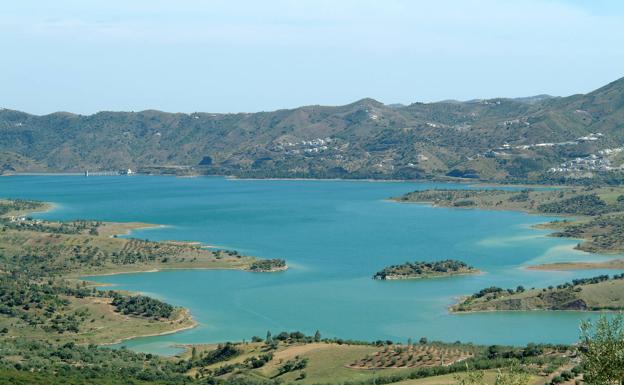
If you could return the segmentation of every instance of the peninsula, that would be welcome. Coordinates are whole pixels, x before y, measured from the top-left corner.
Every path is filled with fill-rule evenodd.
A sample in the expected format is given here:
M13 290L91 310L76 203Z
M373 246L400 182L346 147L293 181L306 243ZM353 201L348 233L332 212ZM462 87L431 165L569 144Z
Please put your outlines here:
M504 289L497 287L491 287L483 289L472 295L464 298L457 304L451 307L452 312L514 311L545 310L572 310L581 311L618 310L624 309L624 274L611 276L603 275L590 278L576 279L570 282L546 288L526 290L523 286L519 286L515 289Z
M281 271L288 268L283 259L262 260L227 250L207 250L198 244L179 242L157 242L116 236L134 229L155 226L143 223L116 223L86 220L50 221L31 218L27 213L49 209L52 205L42 202L23 200L0 200L0 329L5 337L39 339L52 335L60 342L88 344L106 344L119 342L134 337L165 334L194 327L195 323L189 311L146 296L111 290L97 290L96 285L84 280L84 276L136 272L147 272L165 269L235 269L259 272Z

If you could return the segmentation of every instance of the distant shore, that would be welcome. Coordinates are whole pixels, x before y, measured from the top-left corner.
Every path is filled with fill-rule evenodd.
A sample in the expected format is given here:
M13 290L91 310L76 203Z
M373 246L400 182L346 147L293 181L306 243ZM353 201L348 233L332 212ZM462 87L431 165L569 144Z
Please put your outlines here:
M614 259L616 260L597 262L561 262L527 266L526 270L551 271L580 270L594 270L605 269L624 270L624 259Z
M468 178L455 178L409 179L388 179L366 178L339 178L285 177L270 177L266 178L252 177L241 177L230 175L208 174L191 174L185 175L163 174L145 174L137 172L132 174L132 176L164 176L184 178L209 177L218 177L230 180L243 180L261 181L265 180L282 181L334 181L357 182L376 182L381 183L385 182L398 183L449 183L464 184L477 187L481 186L485 187L489 186L494 187L498 186L517 187L564 187L566 186L531 184L507 184L496 182L481 181ZM10 173L0 174L0 176L84 176L84 172L14 172ZM128 175L103 175L101 176L126 176Z

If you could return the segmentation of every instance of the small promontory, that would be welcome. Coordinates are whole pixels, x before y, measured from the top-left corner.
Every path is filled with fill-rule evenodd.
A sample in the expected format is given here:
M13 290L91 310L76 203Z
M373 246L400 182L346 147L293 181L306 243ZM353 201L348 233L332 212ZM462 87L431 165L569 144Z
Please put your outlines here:
M461 261L450 259L446 260L429 262L416 261L418 262L407 262L403 264L389 266L378 272L373 277L374 279L383 280L415 279L444 277L456 275L475 274L481 272Z

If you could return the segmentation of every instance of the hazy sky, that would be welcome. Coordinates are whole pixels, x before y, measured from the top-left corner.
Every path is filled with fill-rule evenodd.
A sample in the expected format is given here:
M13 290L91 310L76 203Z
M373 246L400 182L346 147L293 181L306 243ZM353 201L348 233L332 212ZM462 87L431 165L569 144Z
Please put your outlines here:
M40 114L60 110L87 114L102 110L144 110L229 112L270 110L310 104L338 105L369 96L388 104L504 96L513 97L544 93L564 95L589 91L624 76L624 1L586 0L427 0L236 1L80 0L28 1L3 1L0 17L0 106Z

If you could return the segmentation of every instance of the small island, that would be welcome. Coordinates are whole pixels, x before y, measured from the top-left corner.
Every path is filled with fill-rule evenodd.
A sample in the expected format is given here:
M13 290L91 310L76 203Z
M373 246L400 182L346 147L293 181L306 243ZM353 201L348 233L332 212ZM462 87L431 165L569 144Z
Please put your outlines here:
M526 290L523 286L519 286L515 289L504 289L497 287L491 287L483 289L472 295L464 298L450 309L453 312L515 311L548 310L601 311L607 310L614 311L624 309L624 274L619 274L612 277L608 275L601 275L591 278L575 279L570 282L546 288Z
M461 261L450 259L440 261L428 262L417 261L419 262L407 262L403 264L389 266L378 272L373 277L373 279L380 280L420 279L427 278L437 278L457 275L476 274L481 272Z
M284 271L288 269L285 259L273 258L275 259L261 259L253 261L246 270L254 272L273 272Z

